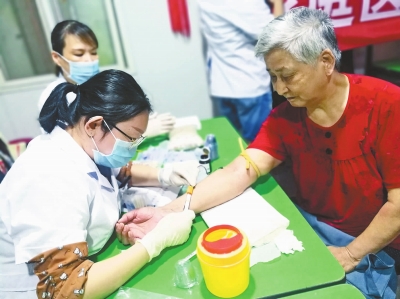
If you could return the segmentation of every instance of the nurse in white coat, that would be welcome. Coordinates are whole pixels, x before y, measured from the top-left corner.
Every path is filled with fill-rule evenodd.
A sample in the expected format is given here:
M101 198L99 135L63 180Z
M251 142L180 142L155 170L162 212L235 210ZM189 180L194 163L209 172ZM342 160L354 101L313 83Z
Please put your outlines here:
M80 22L73 20L66 20L57 24L52 31L51 36L51 41L52 47L51 56L56 68L55 73L58 78L47 86L40 96L38 104L39 113L54 88L59 84L64 82L68 82L76 84L82 84L91 77L99 72L99 57L97 52L99 45L97 38L93 31L86 25ZM147 129L144 136L153 137L161 134L168 133L174 128L175 118L171 113L152 113L150 117Z
M126 173L120 169L129 162L143 138L151 106L141 88L129 74L114 70L107 70L96 75L81 85L67 83L59 84L46 102L40 114L40 125L49 133L35 138L9 171L0 187L0 298L64 298L74 295L78 298L103 298L115 290L166 247L183 243L189 236L194 213L190 211L175 213L170 217L164 217L151 233L136 242L133 246L116 256L102 262L94 263L87 258L101 249L111 235L120 214L118 179L123 179ZM159 185L157 170L146 167L142 168L130 168L131 185Z

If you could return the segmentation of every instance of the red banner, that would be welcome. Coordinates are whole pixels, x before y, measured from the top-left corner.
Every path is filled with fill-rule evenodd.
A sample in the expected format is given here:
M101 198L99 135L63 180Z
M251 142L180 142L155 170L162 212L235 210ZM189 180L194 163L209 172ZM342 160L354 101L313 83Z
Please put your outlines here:
M305 6L315 9L321 9L328 13L332 19L334 24L340 50L344 50L400 39L400 0L285 0L285 9L286 11L293 7L300 6Z

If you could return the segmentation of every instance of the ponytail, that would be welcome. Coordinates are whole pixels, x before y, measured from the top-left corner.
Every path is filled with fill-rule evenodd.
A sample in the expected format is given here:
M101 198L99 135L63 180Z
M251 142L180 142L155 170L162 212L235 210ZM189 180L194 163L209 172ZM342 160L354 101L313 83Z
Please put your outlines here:
M58 122L64 123L66 126L70 126L74 124L73 120L80 97L79 85L75 85L71 83L65 82L67 83L62 83L55 87L46 101L40 113L39 117L39 121L42 128L48 133L52 131Z
M131 75L122 71L116 70L106 70L95 75L85 82L80 85L75 85L71 83L64 83L60 84L54 89L45 103L40 113L39 120L40 124L45 131L50 133L58 123L62 123L66 126L72 127L79 123L83 117L87 119L94 116L103 116L109 123L116 124L125 121L145 111L150 113L152 109L150 102L139 85ZM107 133L107 127L102 127L103 131Z

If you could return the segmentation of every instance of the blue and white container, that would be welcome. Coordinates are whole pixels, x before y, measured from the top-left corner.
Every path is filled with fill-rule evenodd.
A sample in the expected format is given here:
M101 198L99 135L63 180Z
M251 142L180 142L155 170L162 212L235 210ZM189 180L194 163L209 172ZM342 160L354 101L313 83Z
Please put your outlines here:
M218 147L215 135L211 134L208 134L206 137L204 147L205 147L209 148L210 152L210 157L211 161L217 160L219 156L218 153Z

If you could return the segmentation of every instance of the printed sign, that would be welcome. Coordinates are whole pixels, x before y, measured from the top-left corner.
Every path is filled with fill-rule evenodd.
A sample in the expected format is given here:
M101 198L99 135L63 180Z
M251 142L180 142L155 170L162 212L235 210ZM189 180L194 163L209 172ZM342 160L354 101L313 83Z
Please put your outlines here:
M400 0L285 0L285 10L298 6L305 6L315 9L321 9L328 13L333 21L340 49L345 50L388 41L400 39Z

